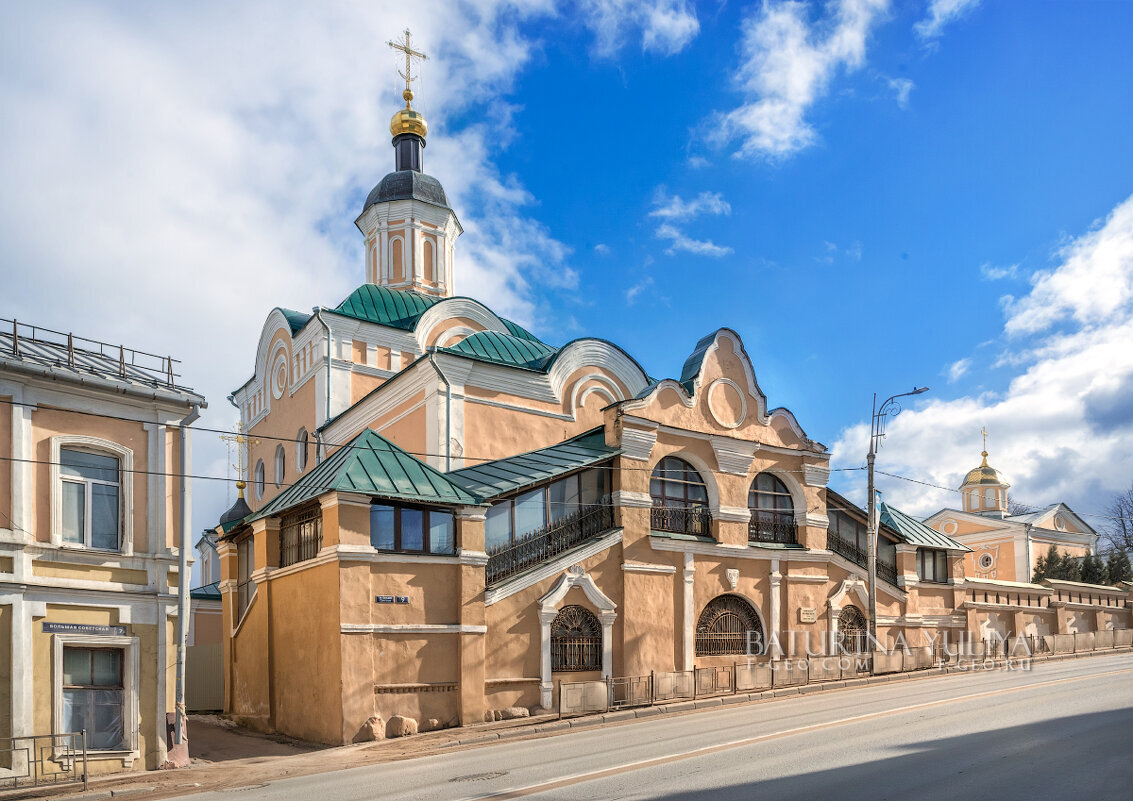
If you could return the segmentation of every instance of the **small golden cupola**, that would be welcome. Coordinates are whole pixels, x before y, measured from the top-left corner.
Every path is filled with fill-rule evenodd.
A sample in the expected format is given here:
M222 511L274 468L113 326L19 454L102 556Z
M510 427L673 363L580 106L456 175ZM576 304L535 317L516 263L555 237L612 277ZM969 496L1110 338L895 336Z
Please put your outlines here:
M990 516L1003 517L1007 516L1008 500L1007 492L1010 485L998 470L988 464L986 445L987 434L986 429L982 432L984 439L984 449L981 454L982 458L981 464L968 472L960 488L962 496L964 511Z

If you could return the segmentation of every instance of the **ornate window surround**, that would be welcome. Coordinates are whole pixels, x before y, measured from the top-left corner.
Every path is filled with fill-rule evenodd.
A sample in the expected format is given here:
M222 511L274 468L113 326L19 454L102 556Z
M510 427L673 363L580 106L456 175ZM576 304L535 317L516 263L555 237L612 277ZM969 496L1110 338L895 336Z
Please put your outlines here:
M561 576L547 593L538 600L541 635L541 705L546 709L552 709L553 687L551 665L551 626L558 613L563 600L572 588L577 587L582 590L592 605L597 608L602 628L602 674L604 678L612 676L612 627L617 615L617 605L599 589L593 579L581 565L573 565Z
M135 636L104 636L56 633L52 635L52 730L63 731L63 650L65 646L92 648L115 648L123 650L123 688L124 692L123 719L126 726L125 739L126 748L121 750L88 751L87 759L121 759L124 767L130 767L135 759L141 758L138 749L138 730L140 682L139 659L139 638Z
M116 442L100 438L83 435L58 435L51 438L50 493L50 540L53 547L95 550L72 543L64 543L62 539L62 500L61 447L72 447L109 453L120 459L121 483L121 507L119 549L113 552L126 556L133 555L134 534L133 527L133 486L134 482L132 450ZM151 549L157 551L156 544L151 543Z

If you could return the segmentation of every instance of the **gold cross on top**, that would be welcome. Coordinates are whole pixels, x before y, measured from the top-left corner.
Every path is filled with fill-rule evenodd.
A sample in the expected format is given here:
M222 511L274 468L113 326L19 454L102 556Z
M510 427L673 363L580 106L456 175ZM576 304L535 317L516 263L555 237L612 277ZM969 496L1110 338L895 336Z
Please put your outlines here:
M986 443L988 434L986 427L982 427L981 432L983 439L983 450L986 451Z
M390 47L405 54L405 71L404 73L399 70L399 75L406 81L406 92L411 91L410 86L411 82L416 79L412 76L412 58L418 58L425 61L427 57L425 53L412 49L411 44L411 35L408 27L404 32L404 44L392 41L386 42Z

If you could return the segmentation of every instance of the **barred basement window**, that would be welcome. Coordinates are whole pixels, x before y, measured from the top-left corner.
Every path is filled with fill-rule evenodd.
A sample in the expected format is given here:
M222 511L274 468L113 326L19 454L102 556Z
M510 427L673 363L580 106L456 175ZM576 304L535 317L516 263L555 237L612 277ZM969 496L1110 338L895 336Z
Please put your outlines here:
M696 656L741 655L757 655L765 652L763 630L756 610L747 600L735 595L722 595L713 599L706 605L699 618L696 630L695 650Z
M321 507L315 507L283 517L280 530L280 566L285 567L296 563L314 558L321 548L322 541L321 524Z
M561 609L551 624L551 649L552 671L560 672L575 671L599 671L602 667L602 635L600 623L594 614L582 606L570 605Z

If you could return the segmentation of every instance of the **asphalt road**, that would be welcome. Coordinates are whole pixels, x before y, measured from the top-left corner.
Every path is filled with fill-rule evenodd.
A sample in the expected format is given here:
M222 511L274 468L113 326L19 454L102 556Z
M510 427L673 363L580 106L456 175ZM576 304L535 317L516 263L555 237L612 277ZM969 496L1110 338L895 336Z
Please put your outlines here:
M448 754L277 781L266 785L191 796L196 801L274 801L284 799L330 801L442 801L521 798L590 801L597 799L654 799L692 801L903 799L986 799L1133 800L1133 658L1129 654L1042 664L1029 671L977 673L902 682L711 710L456 751Z

